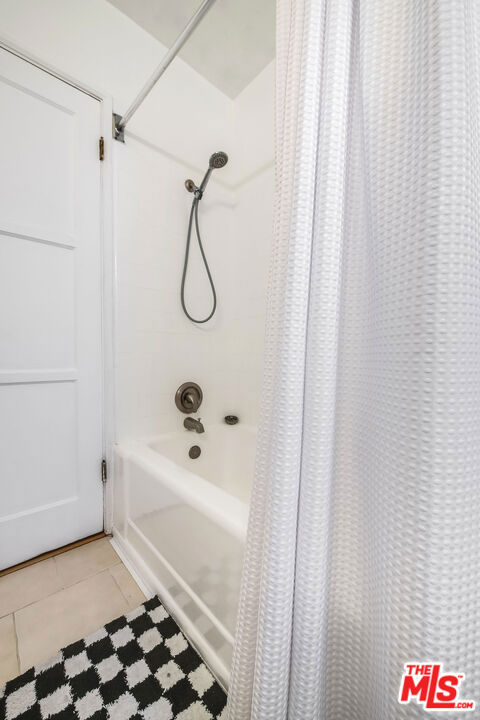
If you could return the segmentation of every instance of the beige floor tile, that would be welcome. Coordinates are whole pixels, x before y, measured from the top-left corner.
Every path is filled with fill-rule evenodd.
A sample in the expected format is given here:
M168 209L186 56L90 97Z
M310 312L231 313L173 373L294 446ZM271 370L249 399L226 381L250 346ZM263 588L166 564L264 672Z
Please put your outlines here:
M110 571L121 590L129 605L129 609L133 609L145 602L146 598L145 596L123 563L110 568Z
M13 615L8 615L0 619L0 688L9 680L15 677L19 674L19 668L17 656L15 631Z
M39 600L59 590L62 586L57 573L57 569L53 557L4 576L0 578L0 617L11 613L31 603Z
M102 539L92 542L61 554L55 557L60 579L65 588L87 578L120 562L120 559L114 550L108 538L102 538Z
M95 631L111 620L128 611L128 604L108 569L94 576L56 593L17 612L15 616L21 672L27 669L32 665L47 660L63 647Z

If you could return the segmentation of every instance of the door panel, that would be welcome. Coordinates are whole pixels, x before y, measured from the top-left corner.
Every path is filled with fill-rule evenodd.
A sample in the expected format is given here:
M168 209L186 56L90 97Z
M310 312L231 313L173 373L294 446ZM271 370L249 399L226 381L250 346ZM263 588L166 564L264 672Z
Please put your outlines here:
M47 95L53 84L62 85L70 93L80 93L69 86L1 49L2 63L0 69L2 107L10 111L2 113L2 129L4 139L15 138L19 145L2 158L2 171L0 175L0 196L2 200L2 223L21 225L27 224L41 236L54 230L68 237L73 233L74 208L75 156L77 113L64 103L66 99L63 89L55 100L51 92ZM18 71L19 63L24 63L24 69L12 76L12 64ZM26 203L29 209L28 216L21 212ZM98 109L98 103L84 95ZM44 172L49 167L57 172ZM31 86L31 79L39 87Z
M3 455L2 476L14 478L15 482L10 484L2 500L2 516L12 516L18 513L34 511L36 507L57 502L73 502L77 495L76 440L76 382L38 382L32 383L3 384L0 388L0 425L2 429L2 444L7 450ZM18 422L12 423L11 418L18 418Z
M102 434L101 255L100 232L100 165L97 152L100 126L100 105L96 100L8 52L0 50L0 260L0 569L103 529L103 490L100 473L103 441Z
M0 271L2 275L0 286L0 307L9 311L0 313L0 335L1 341L0 369L30 369L34 360L36 369L70 367L75 366L75 254L72 247L63 247L53 244L48 245L20 237L3 235L0 244Z

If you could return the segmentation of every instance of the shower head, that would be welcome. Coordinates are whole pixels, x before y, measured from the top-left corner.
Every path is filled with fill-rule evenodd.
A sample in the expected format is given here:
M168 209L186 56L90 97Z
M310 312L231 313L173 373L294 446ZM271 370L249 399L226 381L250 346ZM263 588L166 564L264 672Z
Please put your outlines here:
M224 151L219 151L211 155L209 162L209 169L221 169L227 164L228 160L228 156Z
M209 166L207 171L201 183L199 189L201 195L203 193L209 180L211 174L214 169L221 169L226 165L228 161L228 157L226 153L222 151L220 151L212 154L209 160Z

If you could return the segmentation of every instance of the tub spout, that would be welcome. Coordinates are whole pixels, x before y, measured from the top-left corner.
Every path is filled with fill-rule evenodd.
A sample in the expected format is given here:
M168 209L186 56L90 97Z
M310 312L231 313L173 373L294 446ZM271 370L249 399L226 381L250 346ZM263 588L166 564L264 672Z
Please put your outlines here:
M203 433L205 429L200 419L195 419L191 417L187 417L184 421L184 426L187 430L191 431L195 431L197 433Z

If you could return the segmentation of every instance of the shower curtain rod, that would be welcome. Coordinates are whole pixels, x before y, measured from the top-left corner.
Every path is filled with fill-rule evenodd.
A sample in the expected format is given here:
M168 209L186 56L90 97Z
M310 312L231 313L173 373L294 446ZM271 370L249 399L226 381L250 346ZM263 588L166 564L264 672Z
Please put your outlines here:
M113 114L113 136L117 141L125 142L124 137L124 131L127 124L162 75L201 21L210 9L216 0L205 0L202 4L191 18L185 27L166 54L154 72L145 84L139 93L123 115Z

